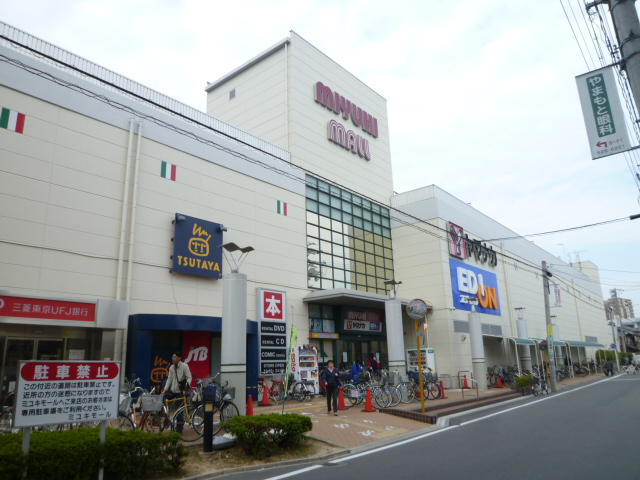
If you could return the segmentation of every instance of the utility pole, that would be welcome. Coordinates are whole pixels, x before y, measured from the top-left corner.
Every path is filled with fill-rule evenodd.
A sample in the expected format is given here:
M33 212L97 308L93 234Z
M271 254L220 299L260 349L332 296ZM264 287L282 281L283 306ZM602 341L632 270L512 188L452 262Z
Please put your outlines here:
M610 10L621 53L621 68L626 70L628 79L631 87L637 112L640 106L640 23L635 5L635 0L610 0Z
M551 392L556 392L557 390L556 368L555 351L554 347L553 328L551 322L551 316L549 296L549 277L553 275L547 269L546 261L542 261L543 284L545 313L548 340L549 364L549 371Z
M587 13L593 7L604 3L608 3L621 55L620 68L627 71L627 77L630 84L636 108L636 111L640 111L640 23L635 5L635 0L596 0L586 5Z

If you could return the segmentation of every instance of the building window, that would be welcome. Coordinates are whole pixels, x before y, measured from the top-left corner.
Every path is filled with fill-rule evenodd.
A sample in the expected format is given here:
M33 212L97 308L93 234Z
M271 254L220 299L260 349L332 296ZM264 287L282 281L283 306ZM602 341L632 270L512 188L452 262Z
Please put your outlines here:
M231 100L235 98L236 96L236 90L234 87L229 93L229 100Z
M383 280L394 278L393 268L392 247L389 209L311 176L306 177L308 272L308 287L317 289L345 288L383 294L387 293Z

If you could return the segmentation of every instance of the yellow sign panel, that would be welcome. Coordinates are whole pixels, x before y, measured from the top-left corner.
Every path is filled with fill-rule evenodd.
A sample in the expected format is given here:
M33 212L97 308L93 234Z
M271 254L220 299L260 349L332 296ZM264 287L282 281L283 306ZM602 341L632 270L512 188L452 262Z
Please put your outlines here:
M310 338L329 339L339 339L339 334L335 333L326 333L314 332L310 332Z

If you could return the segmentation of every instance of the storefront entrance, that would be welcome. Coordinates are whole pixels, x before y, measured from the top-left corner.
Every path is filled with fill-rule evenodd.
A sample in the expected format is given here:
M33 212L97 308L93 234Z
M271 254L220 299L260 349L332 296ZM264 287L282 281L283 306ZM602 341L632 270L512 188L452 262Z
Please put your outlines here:
M0 337L0 344L3 354L0 358L0 374L2 379L1 388L3 394L15 390L18 362L28 360L69 360L91 358L86 356L88 347L84 339L58 338L24 338Z
M361 360L364 367L367 368L371 353L376 357L381 365L386 366L388 363L388 358L386 346L388 344L383 340L355 340L345 339L337 341L337 348L340 353L340 362L344 362L349 369L358 357Z

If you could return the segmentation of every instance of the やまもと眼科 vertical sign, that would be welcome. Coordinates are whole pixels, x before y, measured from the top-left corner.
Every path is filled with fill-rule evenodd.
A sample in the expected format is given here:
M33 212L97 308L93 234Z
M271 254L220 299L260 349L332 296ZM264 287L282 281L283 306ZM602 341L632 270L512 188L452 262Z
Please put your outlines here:
M179 214L176 214L174 222L175 229L172 272L194 275L212 278L222 278L222 233L221 224Z

